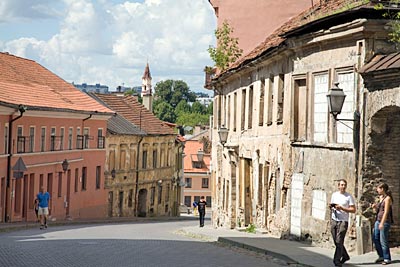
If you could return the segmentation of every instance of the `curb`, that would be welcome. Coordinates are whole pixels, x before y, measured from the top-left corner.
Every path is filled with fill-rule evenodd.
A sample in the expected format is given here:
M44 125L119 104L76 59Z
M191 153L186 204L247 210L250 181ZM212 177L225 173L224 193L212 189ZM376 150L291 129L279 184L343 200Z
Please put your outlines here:
M223 237L218 237L218 242L245 249L259 253L271 256L275 258L280 259L284 261L289 265L297 265L307 267L312 267L314 266L304 264L297 261L283 254L275 252L258 247L250 245L249 245L228 239Z

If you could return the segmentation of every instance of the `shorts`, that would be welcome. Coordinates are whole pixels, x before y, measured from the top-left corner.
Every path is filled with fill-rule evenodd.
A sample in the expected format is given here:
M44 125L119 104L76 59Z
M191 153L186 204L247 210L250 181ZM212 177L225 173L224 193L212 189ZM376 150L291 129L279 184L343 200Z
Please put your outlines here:
M48 207L39 207L38 211L38 215L48 215L49 213Z

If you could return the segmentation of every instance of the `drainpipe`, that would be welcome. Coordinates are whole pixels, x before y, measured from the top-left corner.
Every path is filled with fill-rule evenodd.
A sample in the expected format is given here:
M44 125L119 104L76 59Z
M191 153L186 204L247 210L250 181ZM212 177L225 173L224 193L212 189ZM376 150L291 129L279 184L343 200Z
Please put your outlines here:
M134 216L137 217L138 215L138 193L139 173L139 169L140 147L141 143L143 140L144 136L141 136L137 145L136 165L135 190L135 195L134 197L135 201ZM141 117L142 109L140 109L139 118L139 129L141 129Z
M7 222L11 222L11 218L9 213L11 209L11 198L10 201L11 195L10 185L11 179L11 167L12 147L12 132L13 122L21 118L26 110L27 109L24 105L19 105L18 110L21 114L19 116L9 121L8 142L8 147L7 168L6 188L5 209L5 214L4 221Z
M138 193L139 173L139 164L140 148L141 142L142 142L144 137L142 136L139 141L137 145L137 150L136 167L136 173L135 190L135 205L134 216L137 217L138 215Z

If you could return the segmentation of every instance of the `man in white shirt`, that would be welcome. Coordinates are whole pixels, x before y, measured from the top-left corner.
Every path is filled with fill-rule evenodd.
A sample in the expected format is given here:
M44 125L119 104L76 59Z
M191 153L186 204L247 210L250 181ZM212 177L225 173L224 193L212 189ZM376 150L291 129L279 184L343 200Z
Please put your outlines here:
M331 231L334 242L336 247L334 256L333 261L335 266L341 267L344 263L350 259L350 257L347 252L344 243L345 236L348 228L349 220L349 213L355 213L356 211L354 199L351 194L346 192L347 185L347 181L343 179L340 179L338 185L339 191L333 193L331 199L331 204L330 204L332 212L331 223Z

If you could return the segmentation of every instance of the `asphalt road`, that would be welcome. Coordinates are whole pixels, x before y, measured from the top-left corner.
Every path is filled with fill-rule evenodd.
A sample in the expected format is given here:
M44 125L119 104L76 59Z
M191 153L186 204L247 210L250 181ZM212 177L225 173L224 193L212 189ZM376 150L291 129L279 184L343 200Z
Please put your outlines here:
M8 267L13 266L80 266L93 266L97 267L106 266L152 266L195 267L222 266L233 267L282 266L286 263L272 258L242 249L231 248L215 242L211 242L186 235L179 234L179 228L197 224L197 221L185 221L174 221L107 224L51 226L43 231L37 228L5 233L0 233L0 266Z

